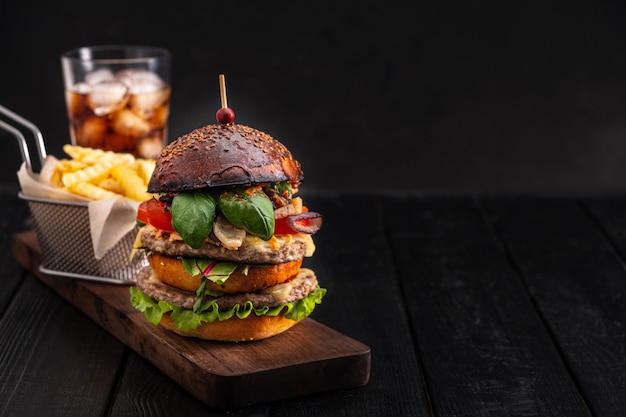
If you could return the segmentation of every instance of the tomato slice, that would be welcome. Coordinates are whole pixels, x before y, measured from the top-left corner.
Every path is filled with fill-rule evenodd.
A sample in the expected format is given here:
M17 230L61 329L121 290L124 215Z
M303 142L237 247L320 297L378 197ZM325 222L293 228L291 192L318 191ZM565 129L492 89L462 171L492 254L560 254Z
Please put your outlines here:
M145 201L140 203L138 210L137 216L137 220L141 222L142 223L146 224L148 223L148 219L147 210L148 200Z
M275 219L274 235L280 235L293 234L298 233L290 227L287 223L287 217L279 219Z
M165 210L165 204L153 198L140 203L138 211L137 218L140 222L151 225L158 229L169 232L173 232L174 230L172 226L172 214Z
M294 234L299 233L293 229L289 226L287 221L287 217L283 217L285 218L275 219L274 235L279 235ZM308 212L308 208L306 206L302 206L302 212Z
M275 219L275 226L274 235L281 235L299 233L303 233L311 235L316 233L322 226L323 222L323 217L321 214L314 212L310 212L305 207L300 214L296 214L279 219Z

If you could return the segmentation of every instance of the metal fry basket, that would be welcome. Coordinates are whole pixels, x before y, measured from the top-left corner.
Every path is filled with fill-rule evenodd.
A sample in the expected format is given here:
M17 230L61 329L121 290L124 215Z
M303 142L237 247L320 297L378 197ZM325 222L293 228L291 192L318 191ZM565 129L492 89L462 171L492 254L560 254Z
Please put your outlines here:
M143 255L130 258L138 228L130 231L120 240L99 260L94 256L87 203L46 199L27 196L20 192L18 196L27 202L35 224L35 229L42 251L42 262L39 268L41 272L52 275L118 284L133 284L140 269L147 265L147 261ZM47 155L42 134L35 125L0 104L0 113L28 129L33 133L40 163L43 164ZM17 138L25 167L29 173L34 173L27 142L21 131L12 125L0 119L0 127L6 130Z

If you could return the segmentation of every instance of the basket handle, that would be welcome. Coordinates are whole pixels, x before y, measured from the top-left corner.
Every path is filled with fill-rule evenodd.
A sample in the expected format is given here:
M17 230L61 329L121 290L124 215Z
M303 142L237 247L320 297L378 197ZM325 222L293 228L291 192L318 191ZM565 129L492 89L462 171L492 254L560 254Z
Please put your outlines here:
M0 104L0 112L14 121L24 126L30 130L35 137L35 141L41 166L42 167L47 156L44 140L41 132L38 127L26 119L22 117ZM15 136L18 142L23 160L29 173L32 173L32 164L28 147L25 137L18 129L0 119L0 127L6 130Z

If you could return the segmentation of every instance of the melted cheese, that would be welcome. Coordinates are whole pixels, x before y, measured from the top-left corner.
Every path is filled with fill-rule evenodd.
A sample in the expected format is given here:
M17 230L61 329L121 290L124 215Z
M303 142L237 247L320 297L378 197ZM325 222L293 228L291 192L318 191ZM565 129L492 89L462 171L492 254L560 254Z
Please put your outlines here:
M311 236L311 235L299 233L292 235L288 235L272 236L271 240L265 241L256 236L250 235L246 235L246 243L258 250L269 247L273 250L277 250L285 246L290 244L295 237L304 243L306 248L305 253L305 257L311 257L315 251L315 245Z
M258 237L253 235L247 234L245 240L247 244L253 247L258 250L262 250L264 248L268 247L268 246L274 250L278 250L283 244L281 239L274 236L267 241L265 241Z
M155 272L152 272L149 277L148 281L151 282L163 282L153 273Z
M270 247L274 250L278 250L280 247L284 245L284 243L279 242L276 236L272 236L267 242Z
M305 234L301 234L306 245L305 257L311 257L314 253L316 248L311 235Z
M137 254L139 249L143 247L143 243L141 237L141 229L140 229L137 234L134 241L132 249L129 256L129 259L132 263L132 261L135 257Z
M266 293L269 293L278 303L284 304L289 296L292 290L294 283L295 279L285 283L275 285L266 289Z
M142 247L143 244L141 239L142 231L140 228L136 235L133 245L134 250L135 249L138 249Z

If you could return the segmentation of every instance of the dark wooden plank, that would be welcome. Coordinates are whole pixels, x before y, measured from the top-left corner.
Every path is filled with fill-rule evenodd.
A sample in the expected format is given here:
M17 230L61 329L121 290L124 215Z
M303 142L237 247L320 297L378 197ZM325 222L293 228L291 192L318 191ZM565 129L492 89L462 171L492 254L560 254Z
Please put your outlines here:
M3 283L0 300L0 415L40 416L103 415L108 397L114 386L118 368L124 348L121 344L57 296L24 270L11 254L11 236L16 232L28 227L28 210L25 203L17 198L17 189L1 187L0 224L2 232L0 243L0 279Z
M450 416L588 416L589 412L577 391L551 339L518 277L474 202L470 198L390 199L385 203L385 214L414 333L422 356L426 382L435 415Z
M161 372L146 360L134 352L131 352L125 365L124 372L121 376L119 386L111 406L111 417L131 416L136 417L140 416L159 417L179 416L192 417L197 416L212 417L240 415L231 410L226 410L211 408L193 396L187 391L175 383L166 375ZM247 407L244 415L269 416L270 404Z
M118 370L124 350L124 346L69 305L32 276L28 275L0 320L0 415L39 416L93 416L104 415L109 395L114 388Z
M15 260L11 254L11 237L16 231L24 230L27 226L28 208L25 202L17 198L17 188L0 186L0 222L0 282L2 282L2 291L0 291L0 314L14 295L22 281L24 270L22 266Z
M383 226L379 200L373 197L355 196L324 197L317 196L305 196L304 200L310 210L324 214L324 226L314 237L316 251L313 257L305 260L305 264L316 272L320 284L329 290L324 302L315 313L315 319L367 344L372 350L372 365L370 381L365 387L286 401L275 405L272 415L277 417L298 415L317 416L431 416L416 352L410 332L395 264Z
M147 359L198 398L210 405L225 408L238 407L314 393L359 386L368 383L370 368L370 349L361 343L313 320L306 319L287 332L266 340L236 345L181 337L151 324L130 305L128 287L48 276L37 270L42 255L33 231L15 235L13 241L14 253L19 261L35 273L39 279L132 349Z
M487 206L497 220L497 226L532 296L563 355L579 389L595 416L622 416L626 407L626 355L626 309L623 304L626 297L626 274L621 260L617 258L600 231L596 228L578 202L574 200L544 198L535 200L503 199L488 202Z
M608 198L603 198L599 197L591 198L586 198L582 201L583 207L590 216L591 220L599 227L610 243L620 255L620 259L624 262L626 258L626 196L615 196Z

